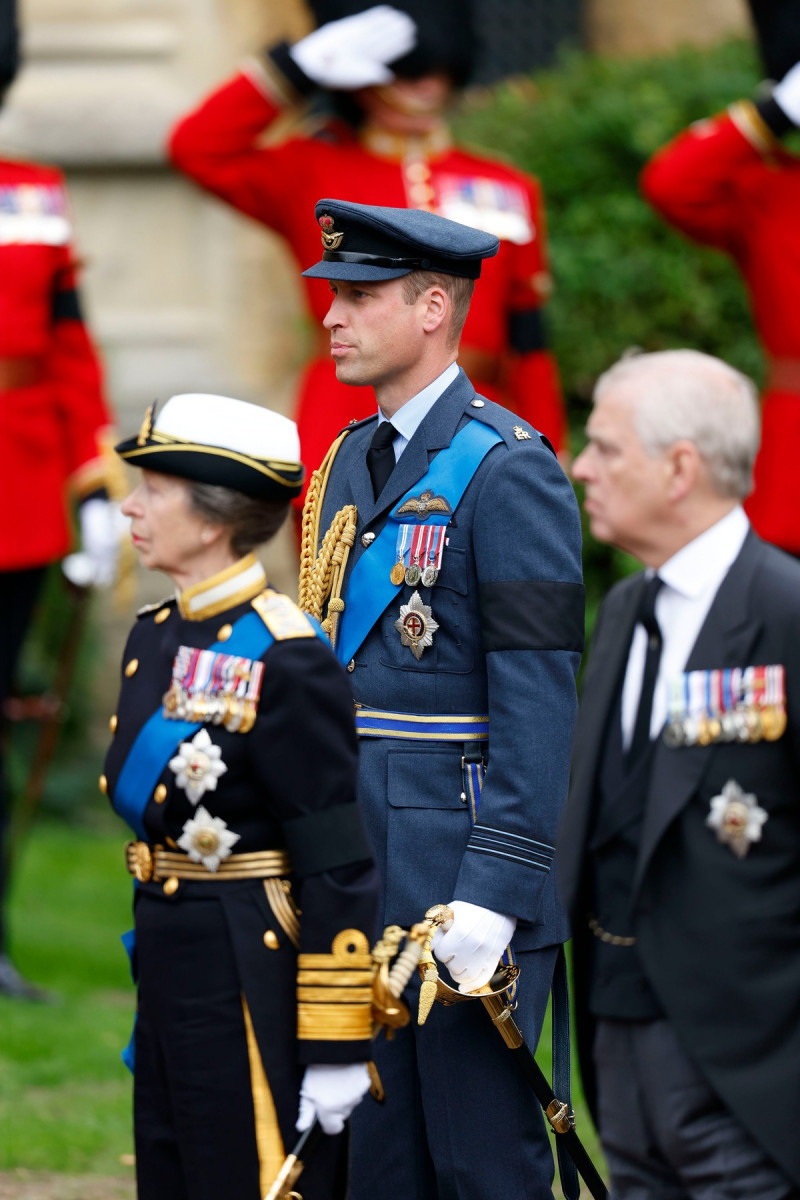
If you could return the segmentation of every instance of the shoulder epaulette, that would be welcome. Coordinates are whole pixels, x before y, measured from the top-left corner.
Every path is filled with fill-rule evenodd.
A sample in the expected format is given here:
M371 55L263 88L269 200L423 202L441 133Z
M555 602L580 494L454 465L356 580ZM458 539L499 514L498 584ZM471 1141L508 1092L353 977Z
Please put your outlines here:
M302 637L316 637L316 632L308 616L286 595L266 589L251 601L252 606L276 641Z
M511 411L496 403L477 396L476 399L483 402L477 410L471 403L467 410L470 416L496 430L502 437L507 446L514 447L522 443L542 443L552 451L551 443L537 429Z
M140 618L161 609L175 605L176 601L176 596L172 594L163 599L153 603L149 603L139 608L136 614L137 618Z

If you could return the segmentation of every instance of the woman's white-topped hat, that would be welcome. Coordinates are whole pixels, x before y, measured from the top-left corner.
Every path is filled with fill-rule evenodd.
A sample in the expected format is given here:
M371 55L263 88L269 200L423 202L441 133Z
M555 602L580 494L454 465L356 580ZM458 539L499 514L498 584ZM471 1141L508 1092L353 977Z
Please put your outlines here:
M199 393L172 396L158 413L154 402L148 409L139 433L119 443L115 448L120 457L135 466L196 481L227 487L257 498L288 501L300 493L304 476L297 427L293 421L265 407L225 396Z

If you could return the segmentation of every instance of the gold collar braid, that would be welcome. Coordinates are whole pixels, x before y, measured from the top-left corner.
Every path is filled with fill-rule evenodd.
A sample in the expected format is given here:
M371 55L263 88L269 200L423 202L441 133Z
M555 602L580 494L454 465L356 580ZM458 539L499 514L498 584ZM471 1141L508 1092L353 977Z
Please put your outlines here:
M324 497L334 459L349 431L345 430L330 447L319 469L313 472L303 507L298 598L299 608L320 621L331 642L335 646L339 615L345 610L341 593L346 565L350 549L354 543L357 525L357 510L355 505L347 505L337 512L319 548L319 528ZM328 600L327 615L322 619L326 602Z

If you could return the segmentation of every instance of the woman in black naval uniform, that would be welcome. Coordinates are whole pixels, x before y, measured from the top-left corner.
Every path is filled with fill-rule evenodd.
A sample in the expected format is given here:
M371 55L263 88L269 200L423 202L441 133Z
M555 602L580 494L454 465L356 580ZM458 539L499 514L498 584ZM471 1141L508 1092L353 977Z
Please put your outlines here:
M223 397L183 394L170 399L157 416L150 410L139 433L116 447L123 460L142 468L142 479L123 505L143 566L166 573L176 585L175 596L141 611L124 650L120 698L101 787L137 835L127 848L128 870L136 876L134 965L139 995L134 1036L134 1125L139 1200L258 1200L267 1190L301 1129L317 1117L326 1133L337 1134L368 1087L371 970L368 940L374 933L376 876L355 801L356 750L352 702L345 675L316 625L288 599L270 589L253 548L275 535L301 485L303 473L295 424L262 407ZM309 1162L301 1183L305 1200L326 1200L342 1192L342 1138L331 1136Z

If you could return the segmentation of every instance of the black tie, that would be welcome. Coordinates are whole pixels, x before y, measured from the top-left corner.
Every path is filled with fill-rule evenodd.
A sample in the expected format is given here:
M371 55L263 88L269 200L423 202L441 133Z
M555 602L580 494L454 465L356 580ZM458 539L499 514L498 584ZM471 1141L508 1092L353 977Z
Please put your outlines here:
M373 487L374 496L377 500L390 476L395 465L393 442L397 432L389 421L382 421L377 427L374 433L366 456L366 460Z
M658 673L663 644L661 632L655 616L655 603L657 595L663 585L663 580L656 574L646 583L641 596L636 621L642 625L647 633L648 639L642 685L631 743L626 756L626 767L629 771L649 742L652 708L656 680Z

